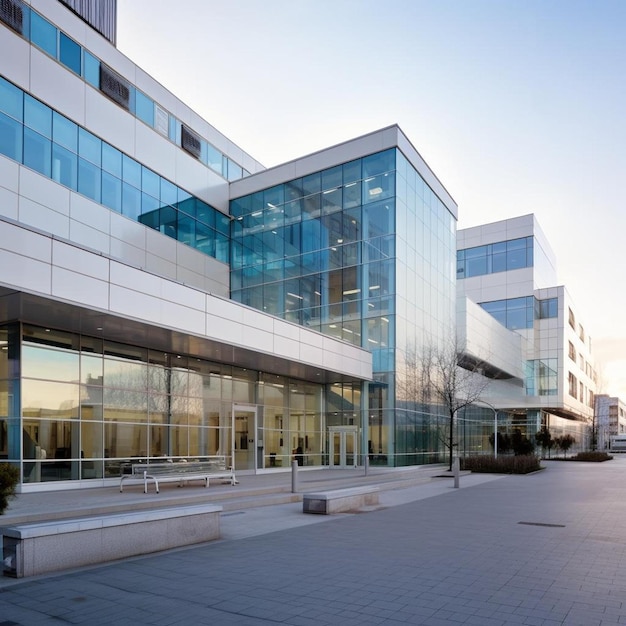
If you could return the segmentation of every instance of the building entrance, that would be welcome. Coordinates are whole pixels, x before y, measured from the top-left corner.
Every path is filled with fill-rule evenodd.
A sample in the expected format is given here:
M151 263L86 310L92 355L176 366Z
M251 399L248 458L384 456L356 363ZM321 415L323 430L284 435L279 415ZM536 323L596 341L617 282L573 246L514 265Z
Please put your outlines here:
M357 437L358 426L336 426L328 428L328 444L329 466L340 468L356 467L358 460Z
M233 422L232 429L234 441L233 442L233 454L234 468L237 470L256 469L256 463L257 445L262 445L261 441L257 439L257 410L256 406L246 405L239 405L233 404ZM262 456L262 448L260 452Z

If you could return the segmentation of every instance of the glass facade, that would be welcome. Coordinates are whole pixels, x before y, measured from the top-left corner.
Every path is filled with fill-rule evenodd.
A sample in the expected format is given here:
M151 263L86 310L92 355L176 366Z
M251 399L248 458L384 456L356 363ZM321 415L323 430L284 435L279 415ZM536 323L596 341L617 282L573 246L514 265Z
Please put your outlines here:
M514 298L480 303L480 306L507 328L513 330L534 328L534 320L554 318L558 317L558 298L552 298L539 300L532 296L526 296L526 297Z
M203 252L225 263L229 263L229 237L230 221L228 217L78 125L4 79L0 76L0 153L111 209Z
M464 249L457 251L457 277L460 279L523 268L532 267L533 263L534 237L525 237L516 239Z
M0 453L0 459L21 465L24 483L117 477L132 460L201 458L220 454L234 459L237 469L289 466L299 446L302 465L318 466L326 463L322 386L194 358L37 327L14 325L0 329ZM237 404L251 408L252 414L247 421L235 418Z
M231 298L240 302L370 350L373 356L374 381L365 386L337 385L328 390L328 425L364 427L363 449L366 445L372 461L384 464L407 464L434 459L438 453L437 437L430 431L432 414L396 398L396 372L404 354L418 349L425 342L438 342L453 332L455 219L399 150L390 149L299 178L231 201Z

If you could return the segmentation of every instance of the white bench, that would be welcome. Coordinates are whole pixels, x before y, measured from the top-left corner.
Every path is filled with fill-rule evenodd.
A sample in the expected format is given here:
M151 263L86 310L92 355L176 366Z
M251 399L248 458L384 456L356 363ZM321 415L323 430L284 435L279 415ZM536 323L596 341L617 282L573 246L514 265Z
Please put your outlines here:
M179 462L139 463L131 465L130 472L121 476L120 481L120 492L123 492L124 483L139 482L144 484L144 493L148 493L148 485L150 481L154 481L156 493L159 493L159 483L168 482L177 482L179 487L190 481L204 481L205 487L209 487L210 479L229 480L232 486L238 484L233 467L226 466L226 457L213 457L203 461Z
M20 578L77 567L103 563L115 560L213 540L220 538L220 514L223 507L207 504L172 507L163 509L134 511L105 515L16 525L0 529L4 575Z
M303 495L303 513L323 514L327 515L331 514L358 510L366 506L379 505L379 492L378 487L372 486L363 486L306 494Z

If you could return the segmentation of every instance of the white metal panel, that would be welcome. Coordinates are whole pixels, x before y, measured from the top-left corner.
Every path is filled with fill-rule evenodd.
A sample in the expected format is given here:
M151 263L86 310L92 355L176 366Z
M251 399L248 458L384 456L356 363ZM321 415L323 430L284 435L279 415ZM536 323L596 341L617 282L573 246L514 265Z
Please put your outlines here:
M108 282L60 267L53 266L52 271L52 296L64 300L78 303L82 306L88 306L103 309L108 308L109 302L109 295Z
M80 222L100 231L106 235L110 235L110 224L112 211L109 209L75 192L70 192L70 218L75 221Z
M101 93L93 89L85 89L85 124L88 129L101 138L129 155L133 155L135 151L135 129L136 121L134 117Z
M65 239L69 239L69 219L68 217L24 197L20 197L19 202L19 221L40 230Z
M64 215L69 216L70 202L70 190L42 175L21 165L19 169L20 183L19 191L22 196Z
M0 30L0 49L3 59L10 59L10 63L3 63L2 70L2 75L10 81L18 85L23 89L28 90L30 85L30 47L28 43L8 28L1 27Z
M29 257L6 250L0 249L0 283L18 289L24 289L30 292L39 293L49 295L51 292L51 265Z
M0 215L4 216L10 219L17 220L18 218L18 195L15 193L3 187L0 187Z
M0 157L0 186L13 192L18 193L19 185L19 174L20 166L15 162L1 154Z
M33 46L31 50L31 72L30 91L32 95L81 125L85 125L85 82L66 68Z
M204 311L200 311L196 309L184 306L175 302L161 301L160 311L161 311L160 323L167 326L177 328L183 328L188 332L199 334L203 334L205 326L205 316Z
M120 240L116 238L110 238L110 254L111 258L115 259L134 267L145 267L146 261L145 249L137 247L133 245Z
M52 263L52 250L50 238L16 224L12 224L4 221L0 221L0 248L47 263Z
M70 220L70 228L69 237L70 241L85 247L96 250L108 256L110 253L110 236L97 229L93 228L86 224L74 220Z
M52 247L52 262L55 267L67 269L103 281L108 281L109 277L109 261L105 257L66 243L57 240L53 240Z

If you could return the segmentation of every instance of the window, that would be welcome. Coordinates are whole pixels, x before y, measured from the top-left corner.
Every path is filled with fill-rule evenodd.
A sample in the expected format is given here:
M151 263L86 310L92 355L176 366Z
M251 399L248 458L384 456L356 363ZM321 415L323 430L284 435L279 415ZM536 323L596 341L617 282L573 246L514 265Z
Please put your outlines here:
M584 343L585 339L585 332L583 326L579 324L579 337Z
M573 398L577 398L577 390L578 382L576 377L570 372L569 371L568 375L569 395L573 397Z
M63 65L64 65L79 76L81 75L81 55L82 49L77 43L61 32L59 42L59 59Z
M568 342L569 352L569 357L572 361L576 362L576 351L574 346L572 342L570 341Z
M457 252L457 278L465 278L529 267L533 266L533 236L511 240L464 249Z
M141 91L137 90L136 93L136 116L147 124L152 127L154 126L154 114L155 108L153 100L146 96Z
M575 330L576 326L575 317L573 312L571 308L568 308L568 321L571 328Z
M556 318L558 315L558 298L548 298L550 299L539 300L539 319L543 319Z
M32 10L31 17L31 42L54 58L57 58L57 30L53 25L38 14Z

